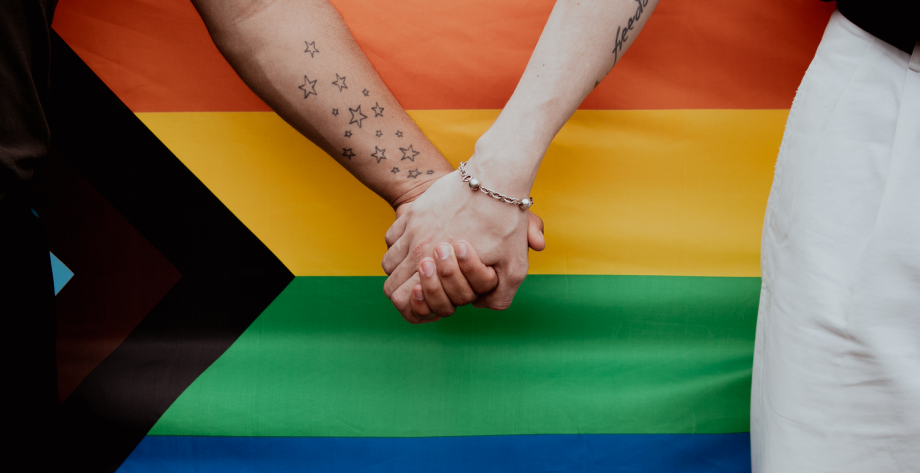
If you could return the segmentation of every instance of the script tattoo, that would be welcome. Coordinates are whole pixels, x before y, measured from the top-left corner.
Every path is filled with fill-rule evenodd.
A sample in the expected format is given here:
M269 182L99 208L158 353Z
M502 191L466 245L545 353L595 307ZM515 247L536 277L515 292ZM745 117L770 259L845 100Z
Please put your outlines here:
M632 17L628 18L627 24L624 26L619 26L615 38L615 47L612 52L615 56L614 64L616 64L625 42L629 39L629 33L639 21L649 0L634 0L638 5L636 12Z
M343 148L343 156L349 159L349 160L356 155L353 152L352 148Z
M344 89L348 88L345 82L346 77L340 76L336 73L336 80L332 84L340 88L340 92Z
M414 158L421 152L418 152L413 149L413 145L411 145L407 148L399 148L403 155L400 160L408 159L414 163Z
M348 108L351 113L351 120L348 124L357 124L360 129L362 125L362 121L368 117L361 112L361 105L358 105L356 109Z
M382 117L383 115L384 108L379 106L379 104L375 102L375 106L371 108L374 112L375 113L375 117Z
M384 156L385 149L381 149L375 146L375 151L371 156L375 158L378 164L381 160L386 159L385 154Z
M311 56L312 59L314 55L314 54L320 52L316 49L315 42L306 42L305 40L306 48L305 53L309 53Z
M304 84L298 87L299 89L303 90L304 94L304 99L311 95L317 95L315 89L315 85L317 82L317 80L310 81L306 75L304 77Z

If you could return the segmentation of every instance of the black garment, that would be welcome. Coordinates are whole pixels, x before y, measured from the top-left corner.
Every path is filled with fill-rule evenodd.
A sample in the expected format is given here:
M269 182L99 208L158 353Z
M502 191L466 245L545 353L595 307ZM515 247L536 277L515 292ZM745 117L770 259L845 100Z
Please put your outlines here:
M54 293L48 244L40 220L32 211L25 182L31 179L35 163L49 155L50 135L45 113L49 92L50 25L56 0L0 0L0 318L3 322L3 384L7 407L3 417L3 431L0 449L0 462L7 471L51 471L56 433L55 420L59 406L57 388Z
M920 0L897 0L891 1L869 0L837 0L837 8L843 16L867 32L909 54L912 53L915 43L920 40Z
M57 0L1 0L0 5L0 195L10 192L32 176L35 162L48 154L50 135L45 115L49 86L50 26Z
M0 464L4 465L6 471L50 471L45 468L52 460L56 432L54 421L59 407L56 365L54 291L48 245L40 219L32 211L23 193L15 193L0 199L0 318L2 322L3 384L7 407L3 416L3 430L0 442Z

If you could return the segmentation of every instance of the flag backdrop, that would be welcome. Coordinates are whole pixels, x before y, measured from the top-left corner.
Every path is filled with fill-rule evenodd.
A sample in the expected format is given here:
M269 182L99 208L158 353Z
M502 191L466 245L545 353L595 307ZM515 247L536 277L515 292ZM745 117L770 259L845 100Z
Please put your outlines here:
M322 471L749 471L749 400L753 340L759 292L759 242L762 218L788 108L833 7L815 0L761 2L664 0L626 57L587 99L550 146L533 191L547 227L547 251L531 254L531 272L510 310L498 313L465 308L449 319L421 326L406 324L382 294L383 234L393 218L389 207L276 116L246 88L215 48L194 9L186 0L61 0L53 26L53 160L39 183L46 197L37 205L56 258L73 274L57 295L59 387L62 406L61 455L93 470L133 472ZM412 117L454 165L466 158L512 92L552 7L552 0L335 1L366 54Z

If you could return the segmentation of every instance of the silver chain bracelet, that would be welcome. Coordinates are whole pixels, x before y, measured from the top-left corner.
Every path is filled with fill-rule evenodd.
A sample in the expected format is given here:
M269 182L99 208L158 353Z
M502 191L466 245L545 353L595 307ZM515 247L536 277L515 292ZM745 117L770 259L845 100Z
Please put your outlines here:
M469 162L461 162L461 163L458 169L460 172L462 182L467 182L472 190L478 190L497 200L512 204L519 206L522 210L526 210L530 208L534 202L532 197L520 199L510 197L482 186L479 180L473 177L466 172L465 167Z

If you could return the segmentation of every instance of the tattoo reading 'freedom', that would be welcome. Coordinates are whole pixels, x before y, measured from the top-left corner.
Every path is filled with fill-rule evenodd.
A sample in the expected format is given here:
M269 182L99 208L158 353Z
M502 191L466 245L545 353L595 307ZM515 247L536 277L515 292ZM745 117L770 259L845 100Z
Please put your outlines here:
M639 21L649 0L635 0L638 5L636 12L632 17L628 18L627 25L618 27L615 39L615 47L612 52L615 56L614 64L616 64L620 53L625 43L629 38L629 33Z

